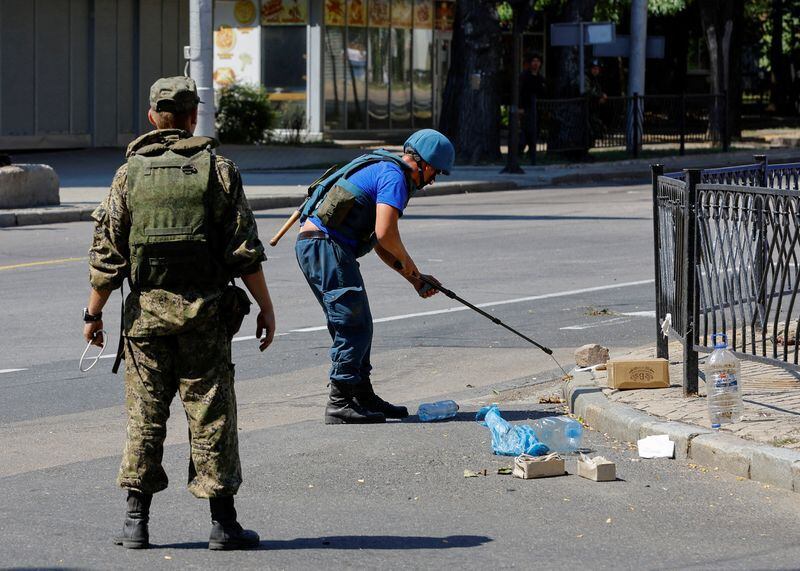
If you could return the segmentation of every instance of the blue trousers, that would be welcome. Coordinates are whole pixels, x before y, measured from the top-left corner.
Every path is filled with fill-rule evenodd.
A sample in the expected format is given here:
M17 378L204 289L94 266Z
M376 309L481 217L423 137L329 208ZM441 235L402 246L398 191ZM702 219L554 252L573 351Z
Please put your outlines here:
M298 238L295 248L298 263L317 300L323 308L332 342L330 350L331 368L329 374L331 381L353 383L369 380L371 368L370 355L373 333L373 324L367 295L357 260L354 255L329 238L315 238Z

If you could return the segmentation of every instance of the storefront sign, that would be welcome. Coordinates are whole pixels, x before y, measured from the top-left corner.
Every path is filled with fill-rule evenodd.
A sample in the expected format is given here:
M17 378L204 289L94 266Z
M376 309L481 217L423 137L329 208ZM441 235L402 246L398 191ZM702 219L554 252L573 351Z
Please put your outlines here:
M299 25L308 23L308 0L264 0L261 11L261 25Z
M411 0L392 0L392 12L391 17L392 27L410 29L412 26L413 5Z
M414 19L413 24L416 29L433 29L433 0L415 0L414 5Z
M436 0L436 29L444 31L452 31L455 15L456 3L446 0Z
M218 88L235 83L260 84L260 59L261 45L260 30L257 17L258 12L255 0L217 0L214 4L214 70L213 74L214 86Z
M345 26L345 0L325 0L325 24L328 26Z
M371 27L390 27L391 23L390 14L390 0L373 0L370 2L369 13L369 22Z

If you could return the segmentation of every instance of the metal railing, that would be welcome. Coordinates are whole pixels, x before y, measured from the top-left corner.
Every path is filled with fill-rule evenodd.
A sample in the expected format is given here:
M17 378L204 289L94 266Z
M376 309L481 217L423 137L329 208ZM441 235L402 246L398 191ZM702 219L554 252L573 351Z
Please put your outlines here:
M532 99L522 120L523 139L529 146L532 162L536 161L536 154L542 152L584 152L591 148L622 148L636 157L645 145L678 144L680 154L684 154L686 143L717 142L727 151L730 142L727 130L727 109L725 95L641 95L630 96L599 98L589 96L567 99Z
M797 298L800 284L800 195L797 191L800 163L769 165L765 156L758 155L755 164L721 169L688 169L678 176L664 175L661 165L652 166L656 284L657 356L668 358L666 339L661 335L661 324L668 313L672 316L671 332L682 341L684 349L684 393L696 394L698 386L698 352L712 351L712 333L726 333L732 350L743 359L765 362L800 372L800 303Z

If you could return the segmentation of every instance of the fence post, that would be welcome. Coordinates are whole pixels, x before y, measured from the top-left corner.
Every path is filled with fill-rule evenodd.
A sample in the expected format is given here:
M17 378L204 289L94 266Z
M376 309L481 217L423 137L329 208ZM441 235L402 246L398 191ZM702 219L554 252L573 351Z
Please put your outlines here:
M659 164L651 165L652 180L653 202L654 242L655 289L656 338L657 357L662 358L669 359L668 347L668 338L661 333L661 324L665 317L664 312L661 273L661 253L660 230L660 213L658 197L658 177L663 175L664 169L663 165Z
M534 93L530 107L531 115L531 123L529 127L531 131L531 141L529 142L531 157L531 165L536 165L537 157L538 133L538 120L537 97Z
M721 114L722 128L722 142L723 152L728 152L730 145L730 139L728 119L728 96L727 91L722 91L721 104L722 110Z
M682 157L685 153L686 123L686 97L685 92L682 92L680 98L680 116L679 120L680 138L680 148L679 153Z
M755 251L755 283L758 288L756 294L758 317L758 321L761 331L766 330L766 288L762 284L765 278L766 270L766 233L763 198L755 197L756 219L756 228L754 228ZM752 157L759 165L757 185L764 188L768 188L768 178L767 169L768 163L767 156L759 154Z
M634 158L638 158L640 142L639 138L640 134L639 115L639 94L634 92L632 102L632 149Z
M696 255L697 251L696 210L697 185L700 181L701 175L701 169L685 169L686 191L684 198L684 254L683 281L681 285L683 302L682 307L683 321L685 325L683 355L683 392L684 396L696 395L698 391L698 355L695 349L696 333Z

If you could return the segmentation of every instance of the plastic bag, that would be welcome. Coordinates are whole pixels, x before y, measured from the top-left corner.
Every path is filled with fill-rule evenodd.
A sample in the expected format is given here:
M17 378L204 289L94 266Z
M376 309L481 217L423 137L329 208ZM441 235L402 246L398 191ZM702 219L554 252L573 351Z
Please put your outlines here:
M476 415L476 421L483 426L487 426L492 434L492 448L494 453L500 455L517 456L523 454L534 456L541 456L549 453L549 448L538 440L532 428L528 425L512 425L502 418L497 405L490 405L480 409Z

